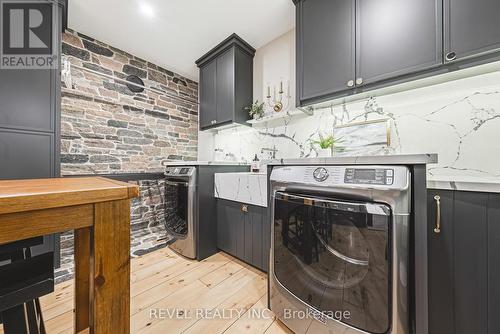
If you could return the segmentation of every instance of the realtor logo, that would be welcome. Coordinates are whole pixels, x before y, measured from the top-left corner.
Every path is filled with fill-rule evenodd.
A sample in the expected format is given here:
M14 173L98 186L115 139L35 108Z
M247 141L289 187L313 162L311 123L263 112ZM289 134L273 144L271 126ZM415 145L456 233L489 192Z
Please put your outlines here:
M58 48L54 47L56 38L59 32L57 22L57 3L50 1L30 1L0 0L1 35L0 69L46 69L57 68L58 62L57 54L54 54Z

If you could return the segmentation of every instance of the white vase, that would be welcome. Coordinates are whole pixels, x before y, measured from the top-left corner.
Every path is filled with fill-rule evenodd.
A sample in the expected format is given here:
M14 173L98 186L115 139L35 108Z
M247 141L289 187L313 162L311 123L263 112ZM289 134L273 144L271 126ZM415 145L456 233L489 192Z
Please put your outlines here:
M332 156L332 152L331 148L323 149L319 148L318 150L317 148L317 153L318 153L317 157L319 158L323 158L330 157Z

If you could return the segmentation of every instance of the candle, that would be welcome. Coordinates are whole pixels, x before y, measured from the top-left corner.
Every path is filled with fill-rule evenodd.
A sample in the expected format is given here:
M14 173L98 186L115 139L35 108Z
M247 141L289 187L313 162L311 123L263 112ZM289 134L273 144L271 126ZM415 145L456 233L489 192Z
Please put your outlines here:
M267 89L267 98L270 98L271 97L270 86L268 86Z
M282 94L283 92L283 83L284 82L280 81L280 92L278 93Z

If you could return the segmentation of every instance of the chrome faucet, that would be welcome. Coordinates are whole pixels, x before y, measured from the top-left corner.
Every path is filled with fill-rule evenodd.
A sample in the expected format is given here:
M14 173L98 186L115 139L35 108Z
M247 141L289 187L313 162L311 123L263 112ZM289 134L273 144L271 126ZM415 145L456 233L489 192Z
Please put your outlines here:
M264 152L265 151L269 152L272 159L276 159L276 153L278 152L278 148L277 150L275 144L272 149L270 148L262 148L261 151L262 155Z

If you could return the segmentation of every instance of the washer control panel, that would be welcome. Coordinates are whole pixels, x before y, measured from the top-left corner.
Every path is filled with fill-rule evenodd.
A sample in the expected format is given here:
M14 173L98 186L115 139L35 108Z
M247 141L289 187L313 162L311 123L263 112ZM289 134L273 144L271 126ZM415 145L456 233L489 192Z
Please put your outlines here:
M364 184L387 185L392 185L394 182L394 169L386 168L345 168L344 181L347 184Z
M317 166L278 166L274 167L271 175L271 181L277 181L287 183L307 184L325 187L337 187L385 189L405 189L409 186L410 180L409 168L403 166L385 165L379 165L375 166L365 165L331 166L327 165Z
M195 169L194 167L167 167L165 171L165 175L168 176L191 176L193 173Z

